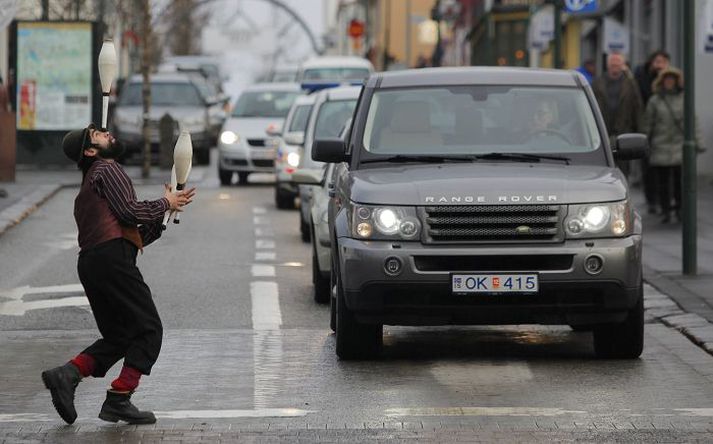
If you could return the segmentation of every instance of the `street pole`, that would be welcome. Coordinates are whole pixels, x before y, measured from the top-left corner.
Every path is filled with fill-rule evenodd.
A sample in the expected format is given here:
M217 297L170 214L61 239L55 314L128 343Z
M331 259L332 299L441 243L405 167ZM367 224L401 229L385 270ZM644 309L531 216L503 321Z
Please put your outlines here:
M697 275L697 210L696 206L697 182L695 127L695 94L694 90L695 82L694 64L695 48L695 0L683 0L683 48L684 98L684 131L682 189L683 193L683 224L682 243L683 273L687 275Z
M562 69L561 50L562 39L561 26L561 16L562 6L560 0L553 0L554 12L554 35L553 66L557 69Z
M151 61L151 17L149 0L142 0L142 40L142 59L141 63L142 81L143 122L143 126L142 130L144 142L143 152L142 173L142 178L148 178L150 174L151 160L150 120L150 111L151 95L150 78L149 74Z

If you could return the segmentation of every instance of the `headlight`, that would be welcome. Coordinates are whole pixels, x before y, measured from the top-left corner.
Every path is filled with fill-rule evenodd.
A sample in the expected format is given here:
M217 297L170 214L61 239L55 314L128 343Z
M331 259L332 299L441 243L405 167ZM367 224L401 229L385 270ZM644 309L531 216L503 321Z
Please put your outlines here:
M614 237L621 237L631 234L632 224L631 210L627 200L622 202L597 204L575 205L570 205L564 228L568 237L573 238Z
M300 157L299 153L295 152L291 152L287 154L286 159L288 165L292 167L298 167L300 162Z
M238 142L239 138L237 134L232 131L223 131L221 134L220 138L221 142L222 143L226 145L230 145Z
M416 213L415 208L409 207L373 207L369 206L355 205L352 209L352 230L354 238L363 239L381 239L386 240L391 239L414 240L420 237L421 225Z

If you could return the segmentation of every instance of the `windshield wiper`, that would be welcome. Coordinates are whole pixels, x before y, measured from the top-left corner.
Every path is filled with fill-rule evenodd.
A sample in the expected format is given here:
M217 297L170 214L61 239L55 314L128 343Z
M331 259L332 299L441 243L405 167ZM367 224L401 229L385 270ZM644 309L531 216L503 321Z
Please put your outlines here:
M390 162L394 163L403 162L415 162L434 163L457 162L472 162L478 159L472 156L440 156L428 155L424 156L406 155L394 155L396 156L374 158L362 160L359 162L362 164L385 162Z
M539 162L542 160L564 161L568 166L571 159L567 157L532 154L528 153L513 153L493 152L485 154L474 156L478 159L489 160L497 160L501 159L506 160L511 160L523 162Z

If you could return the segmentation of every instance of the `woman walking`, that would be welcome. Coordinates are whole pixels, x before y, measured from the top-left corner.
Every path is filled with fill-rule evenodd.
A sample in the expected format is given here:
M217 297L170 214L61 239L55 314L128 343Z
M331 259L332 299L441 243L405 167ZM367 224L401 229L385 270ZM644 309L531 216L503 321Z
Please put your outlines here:
M683 77L680 70L673 68L666 68L660 72L653 84L653 94L646 107L644 130L649 135L650 148L649 163L655 178L652 182L656 188L662 216L661 223L670 223L672 212L680 221L681 189L681 169L683 154L684 130L684 120ZM700 144L701 139L696 127L696 145L699 152L703 150Z

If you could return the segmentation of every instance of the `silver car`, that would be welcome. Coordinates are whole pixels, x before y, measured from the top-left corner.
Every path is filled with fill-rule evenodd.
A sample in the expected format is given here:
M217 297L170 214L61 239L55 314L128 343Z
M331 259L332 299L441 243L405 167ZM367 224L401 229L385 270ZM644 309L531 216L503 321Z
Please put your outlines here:
M284 120L294 101L301 92L298 84L286 83L266 83L249 86L239 97L229 118L225 121L220 135L218 171L221 184L230 185L234 173L238 173L238 183L243 184L247 183L249 174L255 172L273 173L276 149L268 143L268 130L272 132L282 127Z
M209 149L214 146L217 134L215 129L225 117L216 98L207 95L203 79L195 76L177 73L162 73L151 76L150 141L157 151L160 140L158 124L161 118L168 113L177 123L176 132L180 125L190 131L197 163L207 164L209 159ZM114 110L113 130L119 140L125 143L129 154L139 153L143 145L142 88L142 76L136 75L130 78L123 87L117 104Z
M316 98L305 134L304 147L304 154L300 160L299 169L311 169L320 168L325 164L313 160L311 154L312 144L315 139L322 138L337 137L340 133L348 119L352 117L362 87L349 86L322 90L316 94ZM300 221L300 232L303 242L310 242L309 216L310 217L312 185L299 185L299 191L301 216Z
M297 98L286 118L282 129L275 135L273 144L277 145L277 151L275 161L275 203L278 208L283 209L294 208L296 198L298 194L298 189L292 178L293 174L299 165L303 154L305 131L315 99L315 95L305 95Z

